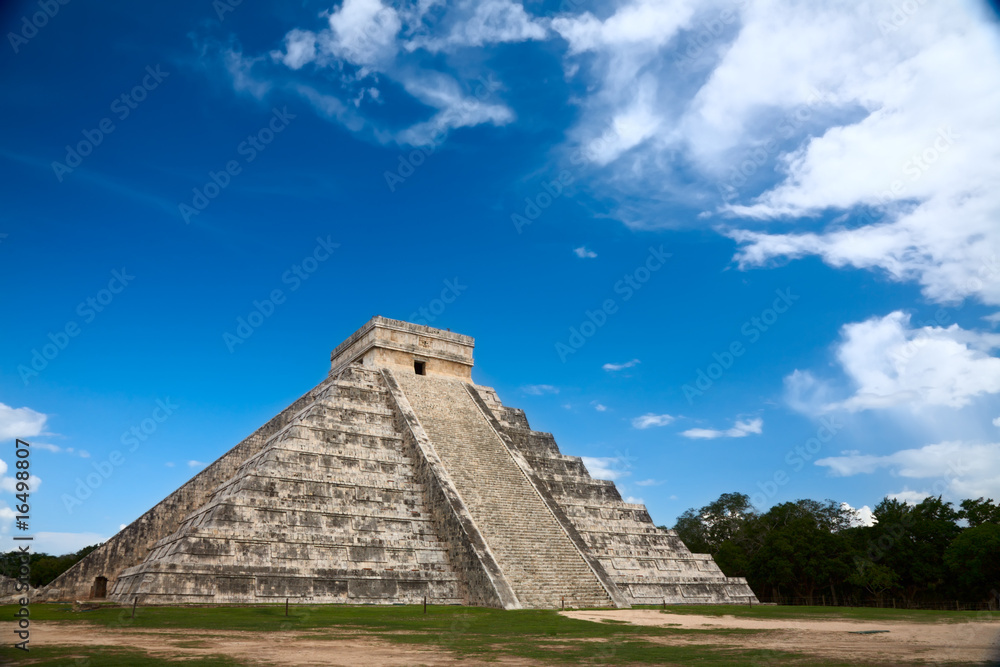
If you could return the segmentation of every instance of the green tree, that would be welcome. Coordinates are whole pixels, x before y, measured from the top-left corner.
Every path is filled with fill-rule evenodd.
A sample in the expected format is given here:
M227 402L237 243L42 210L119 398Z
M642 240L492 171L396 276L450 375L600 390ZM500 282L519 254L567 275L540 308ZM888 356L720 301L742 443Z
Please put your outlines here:
M981 498L975 500L969 499L962 500L960 504L961 508L959 515L969 523L969 526L974 528L984 524L990 523L1000 525L1000 503L994 504L994 500Z
M740 539L744 525L756 516L756 511L751 504L748 495L740 493L723 493L718 499L699 509L690 508L680 516L675 524L674 529L689 548L694 552L716 554L725 541Z
M856 562L856 568L848 577L848 582L865 590L876 597L880 607L882 604L882 598L884 591L895 588L899 581L899 575L888 567L869 560L859 558Z
M961 593L969 600L994 599L1000 589L1000 525L993 523L983 523L974 527L966 529L951 542L944 555L944 560Z
M839 531L848 525L849 517L834 501L819 502L808 499L776 505L759 518L757 527L761 546L750 558L749 576L758 587L765 586L773 590L777 597L788 594L813 600L822 589L833 587L847 576L850 566L849 542Z

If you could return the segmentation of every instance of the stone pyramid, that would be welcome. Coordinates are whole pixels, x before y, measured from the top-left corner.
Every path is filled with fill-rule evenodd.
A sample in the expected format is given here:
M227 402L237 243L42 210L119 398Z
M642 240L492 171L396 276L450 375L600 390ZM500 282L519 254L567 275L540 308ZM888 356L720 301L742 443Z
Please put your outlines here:
M656 528L643 505L625 503L612 482L591 478L580 458L561 454L551 434L531 430L522 410L504 406L493 389L472 384L472 337L376 316L332 352L332 370L325 380L53 582L41 595L48 599L81 599L106 596L121 602L143 604L293 602L382 604L405 603L464 604L514 609L652 604L757 602L744 578L727 578L708 555L691 553L674 533Z

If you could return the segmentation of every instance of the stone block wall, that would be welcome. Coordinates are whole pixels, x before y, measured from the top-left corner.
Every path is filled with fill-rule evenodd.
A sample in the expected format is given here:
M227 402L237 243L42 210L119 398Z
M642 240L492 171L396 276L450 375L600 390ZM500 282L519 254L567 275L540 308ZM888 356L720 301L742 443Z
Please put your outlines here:
M384 604L421 602L425 597L434 604L456 604L464 601L461 581L452 570L446 545L439 539L424 488L415 473L414 459L405 447L380 373L356 366L328 385L296 421L272 436L259 453L247 459L233 477L217 487L204 505L186 517L176 532L158 541L144 563L120 573L111 597L124 603L137 598L140 604L268 602L289 599L295 602Z
M302 410L309 405L330 380L329 378L305 394L167 497L64 573L38 594L44 599L57 600L90 599L96 577L107 577L109 592L121 571L144 561L156 542L177 530L185 516L205 503L216 487L232 477L243 462L259 452L268 438L282 428Z

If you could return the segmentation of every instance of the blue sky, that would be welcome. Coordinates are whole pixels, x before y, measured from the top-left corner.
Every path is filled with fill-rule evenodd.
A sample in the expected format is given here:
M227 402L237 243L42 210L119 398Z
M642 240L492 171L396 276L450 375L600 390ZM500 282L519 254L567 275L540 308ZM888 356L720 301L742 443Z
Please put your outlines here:
M725 492L744 491L761 507L806 496L872 507L883 497L1000 497L1000 199L994 186L1000 176L1000 42L995 14L986 3L726 2L447 2L230 3L220 0L135 8L124 3L8 3L4 8L2 173L4 214L0 229L0 269L9 303L0 360L0 548L8 548L13 530L13 437L32 441L32 521L42 549L65 552L113 535L324 377L331 349L373 315L423 321L477 338L475 381L495 387L506 404L525 409L534 428L553 432L564 453L583 456L594 475L614 479L625 496L644 502L661 525ZM236 327L277 289L280 301L239 340ZM442 291L458 296L442 309Z

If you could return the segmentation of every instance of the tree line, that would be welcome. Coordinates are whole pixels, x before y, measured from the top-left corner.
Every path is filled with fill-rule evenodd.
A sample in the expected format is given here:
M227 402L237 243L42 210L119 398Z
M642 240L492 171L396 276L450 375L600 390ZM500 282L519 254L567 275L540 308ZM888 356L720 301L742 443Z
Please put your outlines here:
M28 579L31 588L39 588L48 584L91 552L101 545L88 546L74 553L57 556L44 553L31 553L28 560L30 571ZM15 579L19 578L19 573L22 563L21 552L14 550L0 556L0 575Z
M761 600L813 604L897 604L910 607L941 603L977 605L985 604L994 609L1000 600L1000 503L984 498L962 500L957 508L937 495L912 505L886 496L873 511L875 525L858 525L854 511L834 501L801 500L779 504L762 513L752 506L748 495L728 492L704 507L689 509L679 517L673 529L694 553L710 553L726 575L744 577Z

